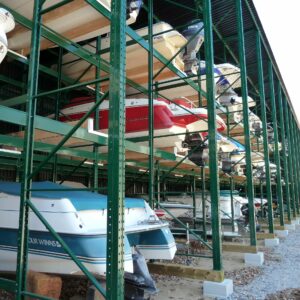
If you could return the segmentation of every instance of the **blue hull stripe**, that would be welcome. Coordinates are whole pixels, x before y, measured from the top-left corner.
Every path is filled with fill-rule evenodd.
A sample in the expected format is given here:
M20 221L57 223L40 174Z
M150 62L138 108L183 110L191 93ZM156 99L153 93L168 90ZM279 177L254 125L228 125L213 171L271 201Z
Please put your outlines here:
M72 261L68 254L65 254L61 253L61 254L45 251L37 251L30 249L29 252L31 254L60 259L63 259ZM97 258L81 257L77 257L79 260L85 263L94 264L106 264L106 258ZM17 248L3 245L0 245L0 250L6 251L17 252ZM129 255L125 256L125 261L130 261L132 260L131 256L127 256Z

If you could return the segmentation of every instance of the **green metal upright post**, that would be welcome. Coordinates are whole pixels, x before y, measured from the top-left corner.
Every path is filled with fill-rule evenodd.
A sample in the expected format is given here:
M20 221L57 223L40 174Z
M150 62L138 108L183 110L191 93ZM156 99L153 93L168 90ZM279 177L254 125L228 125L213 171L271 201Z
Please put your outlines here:
M94 155L93 172L93 190L96 194L98 192L99 180L99 168L98 164L99 158L99 148L98 144L95 143L93 146ZM98 36L96 40L96 52L98 61L98 65L95 68L95 79L100 79L101 63L101 53L100 55L101 47L101 36ZM100 121L99 113L100 111L99 106L95 109L94 116L94 129L95 131L99 130L99 119ZM95 85L95 102L98 102L100 99L100 83L98 80Z
M205 183L205 171L204 167L201 167L201 178L202 186L201 184L202 194L202 215L203 225L202 223L203 229L203 237L204 241L207 241L207 236L206 221L207 223L206 216L206 197L205 192L206 188Z
M300 185L300 166L299 153L299 149L298 130L297 123L295 119L293 119L294 138L295 142L295 154L297 168L296 166L297 177L297 181L298 197L297 199L298 203L298 212L297 212L299 215L299 209Z
M288 160L287 156L288 154L286 151L286 142L285 125L283 111L283 101L287 101L282 99L282 92L280 84L278 84L278 98L279 116L280 124L281 136L281 140L282 148L281 152L283 163L283 167L285 187L285 191L287 210L287 217L290 222L291 220L291 213L290 194L289 177Z
M300 212L299 210L300 208L299 209L300 202L299 204L300 198L300 163L298 154L299 146L297 134L298 134L297 129L297 124L295 118L293 118L294 137L295 149L295 156L297 168L296 170L297 178L297 184L298 196L297 201L298 205L297 210L298 216Z
M233 195L234 185L234 181L232 177L230 177L230 191L231 207L231 218L232 228L232 232L236 231L235 230L234 221L235 214L234 209L234 199Z
M254 204L254 198L253 179L252 168L251 145L250 136L249 119L248 96L247 77L246 62L245 51L244 30L242 10L242 5L241 0L236 0L236 4L238 32L239 56L240 65L241 73L241 83L242 95L243 109L244 131L245 140L246 162L246 175L247 179L246 182L249 211L250 240L250 244L255 247L257 243L256 234L256 224Z
M297 165L297 177L298 195L298 213L299 215L299 210L300 192L300 169L299 152L299 146L298 135L297 126L297 122L294 118L293 120L294 129L295 145L295 154Z
M261 202L260 202L261 218L265 217L264 216L264 212L263 205L264 207L263 203L264 205L263 200L263 187L262 180L260 180L260 198Z
M294 134L293 127L293 116L291 112L291 110L289 110L289 116L290 136L291 146L292 164L294 168L293 171L293 179L294 193L294 197L296 214L299 214L299 195L298 191L297 172L297 163L296 159L295 150L296 147Z
M268 217L269 233L274 233L273 211L272 198L271 177L270 170L269 151L268 140L267 123L266 106L265 99L264 78L262 60L261 41L259 32L258 31L256 36L257 56L258 72L259 84L259 88L261 108L261 118L263 130L263 140L264 160L265 164L266 182L267 201L268 205ZM262 209L264 207L261 207L261 211ZM280 167L279 170L280 172Z
M38 77L39 69L40 47L41 25L41 14L40 14L44 0L37 0L34 2L33 21L33 25L31 39L31 45L29 69L28 80L27 100L26 104L27 118L26 122L23 152L23 171L21 184L20 205L19 225L18 244L16 279L17 284L16 295L16 299L26 299L22 292L26 290L26 281L28 257L29 215L29 207L28 202L31 198L31 194L32 178L29 178L33 168L34 135L34 124L36 112L36 96L38 92Z
M161 195L161 189L160 172L160 167L159 160L157 160L156 163L156 193L157 197L156 195L156 203L155 208L159 208L160 199Z
M277 112L275 100L275 93L274 84L273 73L273 69L271 61L270 60L268 66L269 70L269 74L270 94L271 105L272 115L272 119L274 135L274 152L276 168L276 185L277 199L279 207L280 213L280 225L284 227L284 217L283 200L282 191L281 170L280 157L279 148L278 144L279 144L278 134L277 119Z
M221 235L220 209L219 180L216 136L216 113L215 92L214 69L214 59L213 42L211 0L204 0L204 8L203 12L204 18L205 46L206 72L207 105L208 115L209 157L210 181L211 209L212 238L213 256L213 270L222 270L222 258Z
M58 89L61 88L62 69L62 62L63 54L63 50L60 46L59 48L58 59L57 71L58 71L57 83L57 87ZM55 114L55 120L58 120L59 118L59 113L61 97L61 92L57 93L55 101L55 111L54 116ZM55 155L54 158L53 168L52 175L52 181L55 182L57 181L57 155Z
M148 58L148 113L149 135L149 165L148 170L149 168L149 185L148 189L149 199L149 204L152 209L154 206L153 200L154 196L154 155L153 151L154 143L154 121L153 98L153 51L154 53L153 46L153 0L148 0L148 41L149 45Z
M300 192L300 148L299 150L300 141L299 130L297 121L295 121L296 138L297 147L296 147L298 163L299 168L298 169L298 174L299 174L298 178L299 190L299 194ZM300 193L299 196L300 198ZM300 202L300 199L299 200Z
M107 227L107 271L106 275L107 287L107 299L112 300L124 300L124 202L125 170L125 107L125 86L126 82L125 77L126 71L125 67L126 59L126 37L125 33L126 21L126 0L112 0L111 11L111 28L110 51L111 63L110 82L109 121L108 154L108 204Z
M290 197L292 205L291 204L292 207L293 217L296 217L295 195L293 180L293 167L291 149L292 145L291 144L291 138L289 122L289 116L288 109L287 100L285 97L285 100L283 104L284 105L285 121L287 138L288 144L287 142L288 148L288 155L289 171L289 175L290 193Z
M202 93L203 93L201 85L201 57L200 50L197 54L197 58L199 62L199 68L197 72L198 80L199 91L198 92L198 101L199 99L198 106L201 107L202 107L203 103L202 98L203 100L203 96Z
M191 185L191 190L193 202L193 221L194 229L196 229L196 216L197 218L196 213L196 183L195 176L192 176Z

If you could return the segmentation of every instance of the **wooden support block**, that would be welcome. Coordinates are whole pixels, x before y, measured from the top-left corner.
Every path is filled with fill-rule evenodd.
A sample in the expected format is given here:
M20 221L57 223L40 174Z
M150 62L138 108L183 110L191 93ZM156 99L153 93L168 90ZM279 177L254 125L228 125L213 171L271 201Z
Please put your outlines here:
M175 239L176 243L181 244L186 244L187 243L187 239L181 238L177 238Z
M93 286L89 288L87 293L87 297L85 299L101 300L105 300L105 297L94 287L96 286ZM106 281L104 280L100 280L100 282L99 282L104 289L106 290Z
M276 225L274 225L274 230L284 230L285 229L284 226ZM268 229L269 227L269 226L264 224L264 225L261 226L262 229Z
M276 220L274 220L274 225L276 226L280 226L280 221ZM284 219L284 223L287 224L291 224L291 221L287 220L289 219ZM268 226L268 223L264 222L260 222L261 225L264 226ZM294 220L293 218L292 220Z
M274 233L257 233L257 240L271 239L276 237Z
M43 273L39 273L31 271L29 271L27 277L27 289L28 291L36 294L54 299L59 299L60 297L62 285L62 279L58 276L47 275Z
M257 248L258 247L254 246L239 244L222 244L223 250L224 251L231 252L248 253L257 253Z
M149 272L162 275L176 276L185 278L189 278L203 280L213 281L218 282L222 282L224 279L224 271L222 271L206 270L194 267L181 265L177 264L170 264L152 263L148 263Z

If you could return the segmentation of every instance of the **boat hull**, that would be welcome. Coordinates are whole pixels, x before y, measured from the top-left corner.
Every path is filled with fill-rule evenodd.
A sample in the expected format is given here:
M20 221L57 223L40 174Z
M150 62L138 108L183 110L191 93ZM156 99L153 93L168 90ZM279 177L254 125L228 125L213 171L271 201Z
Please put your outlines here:
M100 276L105 276L106 269L107 225L107 196L89 192L75 191L69 186L63 186L48 182L34 182L31 201L72 252L87 268L91 272ZM168 223L160 221L156 216L154 212L144 200L136 198L125 198L125 224L124 253L125 271L133 272L132 256L135 252L134 247L140 250L145 259L173 259L176 249L174 239L168 227ZM29 237L28 241L29 255L29 268L34 271L62 274L82 274L80 270L64 250L62 246L45 227L34 213L29 211ZM19 227L19 199L20 183L12 183L0 182L0 271L16 271L17 246Z
M51 31L53 31L61 35L74 42L78 42L99 36L109 32L110 30L110 21L101 14L90 5L83 0L74 0L44 15L43 20L43 24ZM20 52L24 55L28 55L30 51L31 31L19 25L9 36L8 40L10 49ZM34 0L20 0L16 1L6 0L2 0L2 4L7 6L8 10L13 10L20 14L27 19L32 20ZM54 43L44 38L41 38L40 46L41 50L57 46ZM131 24L134 23L138 15L139 9L130 13L127 24ZM96 0L110 12L111 1L109 0ZM44 9L48 8L57 3L59 1L53 0L48 0L43 6Z
M184 71L184 63L181 57L177 55L173 60L174 55L188 42L180 33L175 30L171 30L172 28L168 23L160 22L153 25L153 34L159 34L153 37L153 45L154 49L164 56L167 60L171 60L172 65L180 71ZM126 73L127 77L139 84L143 84L146 85L148 81L148 54L139 44L134 44L126 46ZM75 79L80 78L81 82L92 80L95 78L95 67L89 67L88 62L82 60L78 61L75 55L69 53L63 56L63 73L71 78ZM110 49L110 36L101 39L101 48L106 52L101 55L102 59L110 62L110 54L108 50ZM153 69L154 73L158 73L163 68L163 64L155 58L153 58ZM157 79L164 79L172 77L175 74L166 68L160 74ZM143 28L138 30L137 29L137 34L143 37L148 35L148 28ZM92 42L91 44L83 46L84 48L94 53L95 51L96 43ZM101 85L101 90L104 91L108 90L109 86L108 82L103 82ZM133 40L127 35L127 41L129 44ZM170 31L163 34L158 33L168 31Z
M203 108L197 108L185 99L175 99L174 103L161 99L155 99L153 104L154 118L154 138L154 148L160 148L175 147L178 153L186 151L181 145L184 140L187 132L203 132L208 130L208 121L207 110ZM126 99L126 112L125 135L126 139L143 138L145 139L134 141L144 145L148 146L149 128L149 120L148 99ZM91 98L87 97L73 99L66 107L61 110L62 115L59 120L65 122L78 120L83 117L93 104ZM98 127L102 133L108 133L109 113L109 101L105 100L100 106L99 111L99 120ZM217 127L218 131L224 131L226 128L224 121L217 115ZM107 147L102 147L101 151L107 152Z
M67 274L82 275L82 272L65 251L58 241L57 242L49 232L30 231L29 244L29 258L28 262L30 270L41 272L61 274ZM85 266L91 273L101 276L105 276L106 270L106 235L98 235L82 236L59 234L64 241L76 256ZM18 230L0 228L0 265L1 271L5 271L12 272L16 271L17 247L17 240ZM126 237L125 244L125 248L124 267L127 272L133 272L133 266L131 250L130 246Z

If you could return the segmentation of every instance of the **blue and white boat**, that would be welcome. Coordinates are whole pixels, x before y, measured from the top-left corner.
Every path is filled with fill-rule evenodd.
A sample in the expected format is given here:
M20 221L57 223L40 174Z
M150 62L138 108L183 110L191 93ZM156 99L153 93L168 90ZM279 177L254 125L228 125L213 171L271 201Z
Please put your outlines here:
M107 196L87 191L80 191L68 186L49 182L34 182L31 201L54 229L89 270L96 275L105 276L106 266ZM158 219L154 212L144 200L133 198L125 198L125 251L124 255L125 271L133 273L133 256L135 246L146 259L173 259L176 251L176 245L167 223ZM30 211L29 220L29 269L40 272L63 274L81 274L80 270L65 252L60 244L47 230L34 213ZM0 182L0 271L16 271L17 246L19 221L20 189L20 183L10 182Z

